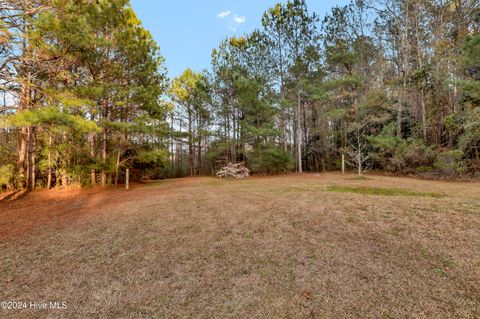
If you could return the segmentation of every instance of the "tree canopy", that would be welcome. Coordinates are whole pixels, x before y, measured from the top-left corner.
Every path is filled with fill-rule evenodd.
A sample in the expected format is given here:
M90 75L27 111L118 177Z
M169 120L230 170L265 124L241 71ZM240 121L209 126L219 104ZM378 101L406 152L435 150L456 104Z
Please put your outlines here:
M369 167L399 173L450 175L478 175L480 170L480 9L476 0L423 1L401 0L354 0L346 6L333 8L324 18L309 10L306 0L292 0L275 5L264 13L260 28L246 34L225 38L212 52L211 68L199 72L189 69L171 81L167 77L163 59L152 36L142 25L127 0L28 0L4 0L0 12L0 91L4 100L0 110L0 180L2 187L34 189L40 187L116 184L123 179L123 168L130 168L136 178L213 174L227 163L245 162L255 174L274 174L295 171L313 172L340 169L342 156L359 171Z

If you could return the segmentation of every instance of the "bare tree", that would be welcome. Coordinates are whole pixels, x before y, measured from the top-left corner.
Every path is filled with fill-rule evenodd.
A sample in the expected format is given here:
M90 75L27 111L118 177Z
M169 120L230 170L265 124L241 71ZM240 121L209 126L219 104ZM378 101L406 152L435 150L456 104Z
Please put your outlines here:
M359 124L355 123L352 128L352 136L349 143L348 147L346 147L344 151L346 155L346 162L353 167L357 169L359 177L360 175L361 177L363 172L369 170L371 167L371 161L370 163L371 156L368 151L368 141L367 143L365 128Z

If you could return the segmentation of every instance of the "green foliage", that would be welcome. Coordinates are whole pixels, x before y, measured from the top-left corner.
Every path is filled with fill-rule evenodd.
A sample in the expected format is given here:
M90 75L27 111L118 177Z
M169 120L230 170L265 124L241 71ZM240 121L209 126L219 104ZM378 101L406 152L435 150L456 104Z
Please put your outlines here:
M370 139L375 151L374 158L378 166L394 172L414 172L417 167L431 167L436 157L436 153L433 146L431 147L426 146L421 140L410 139L408 140L404 140L397 137L387 136L375 136Z
M435 154L434 147L429 147L424 144L421 140L412 140L407 140L407 143L400 147L400 148L397 152L396 157L400 159L404 163L406 167L411 168L415 168L421 166L429 166L435 158Z
M248 34L224 39L213 52L211 72L197 73L190 69L168 83L162 55L151 34L143 28L128 0L44 0L38 1L12 1L3 9L0 33L0 91L5 92L8 100L19 101L14 107L6 105L0 109L0 166L14 165L14 183L31 188L51 177L53 185L94 184L123 177L120 168L132 167L132 177L182 175L188 170L191 175L210 173L229 162L246 161L257 174L274 174L292 171L294 155L298 169L313 171L339 167L341 151L350 149L349 155L381 169L397 172L453 175L480 172L480 35L470 12L451 6L426 5L418 1L391 1L388 6L380 4L373 10L367 1L359 0L342 7L334 7L320 25L318 15L309 11L305 0L291 0L275 5L263 15L261 28ZM169 164L170 156L166 150L171 148L176 162ZM30 165L35 165L35 182L29 171ZM48 6L48 10L36 10L39 4ZM352 156L356 150L363 156Z
M63 129L74 129L83 132L99 132L99 128L94 121L86 120L83 116L69 114L55 107L43 107L45 108L30 110L26 110L20 111L8 117L7 116L6 125L15 127L36 126L47 126L52 127L58 130Z
M132 176L138 175L139 178L143 178L152 179L150 178L158 179L163 178L174 175L176 173L171 171L170 160L169 154L167 150L163 149L158 149L154 150L148 150L140 151L135 157L132 163L131 167L133 172ZM178 175L182 176L183 174Z
M442 174L448 176L454 176L459 175L465 172L465 168L462 160L464 153L460 150L453 150L451 151L443 152L437 155L437 158L433 166Z
M13 184L15 169L14 165L10 164L6 165L0 166L0 191L1 191L3 187L11 187Z
M395 136L383 135L377 136L372 136L369 140L372 145L374 150L374 154L373 158L377 165L380 167L395 171L396 170L395 165L392 165L392 160L396 155L399 148L404 142L403 140Z
M471 172L476 172L480 171L480 107L478 107L469 112L468 114L466 122L464 125L464 132L459 141L459 148L463 153L467 166Z
M294 168L294 162L293 158L291 154L277 147L268 146L263 148L256 150L251 155L249 162L251 168L255 174L268 174L266 175L275 174L286 173L292 171Z
M179 103L187 105L188 108L194 103L195 95L199 88L199 83L203 76L199 73L197 73L190 69L187 69L177 78L173 80L170 91L175 100Z
M463 45L462 49L461 61L464 67L467 68L474 66L480 66L480 56L477 54L480 50L480 33L475 33L477 34L472 34L467 36ZM475 72L477 71L479 70L475 70Z
M463 86L463 91L465 95L464 99L464 103L472 108L476 107L480 107L480 56L478 52L480 52L480 34L476 33L468 36L466 38L461 51L461 61L469 80L459 82Z
M35 141L34 155L37 182L27 181L27 187L44 183L49 173L53 183L63 187L72 184L94 184L100 175L103 182L111 183L120 166L130 160L131 153L140 153L147 150L164 148L166 136L165 117L169 105L160 98L166 88L166 75L159 49L150 33L144 29L127 0L94 1L82 0L50 0L39 2L49 10L32 9L38 4L30 1L28 7L19 2L12 2L12 11L18 10L18 17L10 27L15 31L16 41L10 55L19 54L17 58L9 57L1 62L13 61L7 67L18 72L18 77L9 80L11 87L18 87L18 99L21 103L11 112L2 113L0 125L15 134L28 127L33 137L28 137L23 132L19 139L27 146L27 137ZM26 175L31 159L25 153L17 155L18 173ZM15 21L29 24L19 29L15 25ZM22 10L31 6L30 13L22 14ZM13 157L11 149L7 157Z
M140 151L137 155L136 157L139 162L143 164L154 164L158 166L165 167L169 165L170 159L168 151L163 149L158 149L160 150L144 151Z

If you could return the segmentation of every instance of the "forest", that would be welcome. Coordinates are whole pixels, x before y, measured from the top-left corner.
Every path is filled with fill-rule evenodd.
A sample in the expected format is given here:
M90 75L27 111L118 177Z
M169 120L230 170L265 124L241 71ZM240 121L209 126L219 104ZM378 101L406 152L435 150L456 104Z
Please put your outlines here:
M193 0L0 0L0 318L24 319L39 318L288 318L295 319L318 318L480 318L480 0L245 0L241 1Z
M35 189L73 186L102 186L123 183L127 167L135 180L215 174L225 164L243 162L257 175L340 170L344 157L348 168L359 172L372 170L439 178L480 177L480 6L478 0L355 0L345 7L335 7L324 17L310 11L305 0L292 0L268 9L263 15L260 28L250 33L226 38L212 51L211 66L202 72L188 69L178 77L169 80L160 49L134 12L128 0L2 0L0 6L0 183L2 189Z

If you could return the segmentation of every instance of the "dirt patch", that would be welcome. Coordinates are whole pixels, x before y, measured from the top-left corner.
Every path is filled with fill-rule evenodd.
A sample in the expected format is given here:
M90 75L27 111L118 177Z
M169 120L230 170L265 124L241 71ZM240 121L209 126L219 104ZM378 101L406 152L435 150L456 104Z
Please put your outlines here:
M163 195L179 191L183 188L202 184L203 179L183 178L172 180L156 181L144 184L132 184L130 190L125 190L124 186L88 189L70 189L33 192L27 195L15 193L4 198L0 203L0 240L17 237L29 232L35 231L47 227L62 227L72 223L77 220L107 213L112 209L129 202L134 202L142 198L157 195ZM16 196L19 198L11 201L11 196Z

